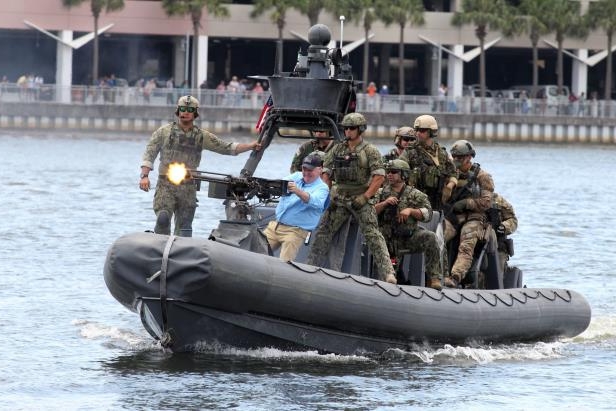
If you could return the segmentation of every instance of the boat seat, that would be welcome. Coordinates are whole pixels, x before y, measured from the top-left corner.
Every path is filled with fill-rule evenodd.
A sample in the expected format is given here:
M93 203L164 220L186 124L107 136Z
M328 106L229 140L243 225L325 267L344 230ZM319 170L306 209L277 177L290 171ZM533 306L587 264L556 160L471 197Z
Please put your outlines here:
M425 285L425 274L424 257L423 253L404 253L399 263L397 272L398 282L400 284L405 284L424 287Z

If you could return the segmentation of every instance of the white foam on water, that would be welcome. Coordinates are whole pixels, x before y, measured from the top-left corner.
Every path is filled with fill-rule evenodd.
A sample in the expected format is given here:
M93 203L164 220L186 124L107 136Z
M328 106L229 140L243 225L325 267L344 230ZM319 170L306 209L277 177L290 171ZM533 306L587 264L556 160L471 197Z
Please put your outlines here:
M427 364L436 363L444 363L467 364L471 363L482 364L486 364L498 361L538 361L557 358L561 358L566 345L562 342L538 342L533 344L489 345L479 345L455 346L447 344L441 347L431 347L430 345L414 346L410 351L405 351L397 349L389 350L385 355L391 357L414 357Z
M226 346L218 344L208 344L204 343L196 346L194 351L201 352L207 352L216 354L243 357L248 357L258 359L288 360L291 361L295 360L318 361L329 363L370 362L374 360L367 356L357 355L321 354L317 350L301 351L286 351L279 349L270 347L266 347L255 349L243 349Z
M616 315L603 315L596 317L592 317L588 328L581 334L568 340L574 342L585 343L612 342L616 345Z
M73 320L72 324L78 327L80 334L83 338L92 340L105 339L107 343L120 348L134 350L161 350L160 345L147 334L139 334L133 331L82 319L77 320Z

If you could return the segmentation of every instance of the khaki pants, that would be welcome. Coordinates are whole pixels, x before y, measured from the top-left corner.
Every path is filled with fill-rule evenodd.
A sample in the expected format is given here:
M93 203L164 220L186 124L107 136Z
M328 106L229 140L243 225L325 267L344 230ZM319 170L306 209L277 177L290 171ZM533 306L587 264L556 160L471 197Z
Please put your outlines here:
M273 252L274 251L280 248L280 259L283 261L292 261L295 259L300 248L304 242L309 232L298 227L295 227L282 224L275 221L270 221L266 228L263 231L264 236L265 235Z

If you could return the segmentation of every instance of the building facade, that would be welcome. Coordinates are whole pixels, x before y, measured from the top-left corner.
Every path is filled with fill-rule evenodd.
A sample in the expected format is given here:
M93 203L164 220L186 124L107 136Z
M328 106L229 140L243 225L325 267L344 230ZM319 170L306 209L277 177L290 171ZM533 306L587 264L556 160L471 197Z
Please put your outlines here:
M192 36L192 24L188 16L170 17L165 14L160 1L125 0L125 7L119 11L100 14L99 28L107 28L99 37L99 76L114 76L132 83L141 79L156 78L161 84L172 77L176 86L187 80L191 88L204 84L213 89L220 81L228 82L232 76L246 78L251 75L268 75L273 73L278 32L267 12L258 18L251 18L252 4L227 4L231 17L224 19L212 17L204 10L198 42ZM68 9L63 7L61 0L10 0L0 2L0 77L6 76L8 82L15 82L22 75L30 73L43 77L45 82L66 86L73 84L93 84L97 79L91 79L93 45L84 36L93 31L94 24L88 0L78 7ZM451 17L462 1L426 1L425 25L421 27L406 26L404 52L405 90L400 90L397 83L399 27L394 24L388 27L377 21L371 31L375 35L370 42L369 79L379 85L388 85L392 94L435 94L441 82L448 85L450 96L462 96L464 85L478 83L478 58L465 62L461 56L479 45L471 25L458 28L451 25ZM529 38L525 35L509 39L496 32L489 32L486 41L495 43L486 51L487 86L494 90L532 82L532 60ZM598 29L583 40L565 39L565 48L577 58L565 57L565 83L576 94L601 91L605 69L605 60L591 66L584 63L585 59L606 47L606 35ZM295 64L298 50L307 45L293 36L292 31L305 34L309 27L308 18L291 9L287 14L283 48L283 71L290 71ZM550 34L540 41L540 84L556 84L556 50L548 44L556 42ZM362 24L346 20L343 27L344 43L364 38ZM342 27L338 17L322 10L318 21L329 26L335 40L339 41ZM363 60L363 47L351 52L350 60L356 78L361 79ZM586 9L592 0L582 0L582 8ZM196 65L191 61L195 54L199 57Z

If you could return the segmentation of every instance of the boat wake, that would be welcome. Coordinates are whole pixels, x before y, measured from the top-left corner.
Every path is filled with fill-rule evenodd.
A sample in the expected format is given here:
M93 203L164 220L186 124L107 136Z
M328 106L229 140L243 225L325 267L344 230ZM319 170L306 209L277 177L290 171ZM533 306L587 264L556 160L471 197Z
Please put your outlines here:
M428 364L485 364L500 361L538 361L564 357L566 349L566 344L562 342L538 342L533 344L487 345L452 346L447 344L441 347L433 347L427 344L414 346L409 350L391 349L379 355L370 354L360 355L321 354L316 351L289 352L274 348L242 349L217 345L201 345L194 351L225 356L247 357L255 359L285 361L292 362L303 361L310 362L317 361L325 363L351 363L362 362L374 363L392 361L418 362Z
M157 342L153 341L147 333L124 329L99 323L94 321L81 319L77 320L73 320L72 324L79 328L80 336L86 339L93 340L105 339L105 344L112 348L118 348L135 351L163 350Z
M578 343L608 343L610 342L616 345L616 315L603 315L596 317L592 317L589 327L581 334L575 337L565 340L568 341L572 341Z

